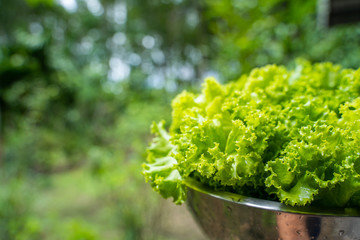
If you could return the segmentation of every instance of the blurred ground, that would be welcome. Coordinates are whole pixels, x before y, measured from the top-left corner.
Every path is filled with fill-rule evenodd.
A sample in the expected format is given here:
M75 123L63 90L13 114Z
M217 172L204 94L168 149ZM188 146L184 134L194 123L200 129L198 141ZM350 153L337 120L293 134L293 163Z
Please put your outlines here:
M82 169L78 169L53 176L51 180L51 187L46 191L42 192L36 197L34 207L36 213L42 221L38 222L39 227L42 231L53 235L47 235L46 239L52 240L63 239L63 237L70 238L64 233L69 232L80 231L84 228L89 228L92 230L87 234L92 234L98 236L102 239L118 239L119 229L117 222L113 220L117 213L109 202L104 193L103 185ZM185 204L180 206L176 205L170 200L160 199L160 207L156 219L152 219L153 223L147 223L147 225L155 225L154 230L157 233L151 232L145 233L142 239L153 239L153 236L157 236L161 239L172 240L180 240L184 239L193 240L206 240L206 238L192 217Z
M168 237L168 239L180 240L182 239L195 240L205 240L207 239L202 231L194 220L186 205L177 206L169 200L164 200L162 204L163 204L162 213L163 215L161 219L162 223L161 224L163 233L161 235Z

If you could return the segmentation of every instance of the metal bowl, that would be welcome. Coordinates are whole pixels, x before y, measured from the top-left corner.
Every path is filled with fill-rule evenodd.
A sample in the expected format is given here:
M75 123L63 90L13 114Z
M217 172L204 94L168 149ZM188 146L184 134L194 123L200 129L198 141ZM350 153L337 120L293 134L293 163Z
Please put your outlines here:
M195 219L209 238L214 239L274 240L334 240L360 240L360 209L348 208L339 208L327 209L311 207L293 207L287 206L278 202L247 197L232 193L215 191L193 180L188 180L186 184L188 187L188 197L187 204Z

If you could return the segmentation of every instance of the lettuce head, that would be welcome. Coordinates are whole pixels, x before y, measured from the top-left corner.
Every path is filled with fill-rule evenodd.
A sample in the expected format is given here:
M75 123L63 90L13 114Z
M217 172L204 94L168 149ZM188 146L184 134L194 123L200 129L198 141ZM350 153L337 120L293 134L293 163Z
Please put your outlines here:
M292 206L314 205L332 207L360 207L360 70L344 69L340 66L329 63L310 64L306 61L299 61L295 69L288 69L283 66L270 65L255 69L249 75L245 75L235 81L222 85L213 78L206 78L200 93L181 92L172 102L172 123L167 131L164 122L152 124L152 131L155 135L148 149L147 161L143 165L143 174L152 187L165 198L172 197L175 203L180 204L186 200L186 179L194 179L215 189L259 198L276 200Z

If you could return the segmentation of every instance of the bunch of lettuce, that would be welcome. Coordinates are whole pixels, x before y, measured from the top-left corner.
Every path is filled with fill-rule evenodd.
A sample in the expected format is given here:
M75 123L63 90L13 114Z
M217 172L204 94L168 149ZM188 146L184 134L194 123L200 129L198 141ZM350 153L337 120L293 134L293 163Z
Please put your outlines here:
M192 178L216 189L233 192L248 196L276 200L292 206L319 205L317 206L356 207L360 205L360 70L344 69L340 66L329 63L312 64L300 60L294 70L289 70L282 66L271 65L256 69L236 81L221 86L214 78L205 79L201 94L182 92L172 102L172 121L169 131L165 130L163 122L153 124L152 131L155 135L148 150L147 163L143 164L143 174L152 187L165 198L172 197L178 205L186 200L186 180Z

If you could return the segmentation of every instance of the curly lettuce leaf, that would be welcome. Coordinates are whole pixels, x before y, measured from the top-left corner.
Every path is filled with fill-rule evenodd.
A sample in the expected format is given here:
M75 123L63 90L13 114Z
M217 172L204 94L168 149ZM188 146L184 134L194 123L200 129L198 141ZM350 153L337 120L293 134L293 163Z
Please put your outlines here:
M168 155L174 147L169 141L170 135L165 131L164 126L164 122L160 122L159 124L152 124L152 131L156 136L153 140L152 144L148 149L148 155L147 159L148 163L144 163L142 173L148 183L149 181L153 189L159 193L165 198L173 197L173 201L177 204L183 203L186 199L186 189L183 183L183 179L180 174L176 167L177 163L176 159Z
M290 141L286 147L276 159L267 163L266 170L270 172L270 176L265 181L269 194L277 194L280 200L289 205L296 205L303 206L312 202L320 198L322 193L324 194L345 181L346 175L341 171L340 167L342 164L343 156L342 152L347 140L346 135L332 126L316 123L313 127L307 126L301 128L298 139Z

